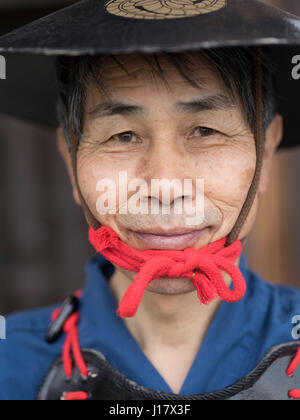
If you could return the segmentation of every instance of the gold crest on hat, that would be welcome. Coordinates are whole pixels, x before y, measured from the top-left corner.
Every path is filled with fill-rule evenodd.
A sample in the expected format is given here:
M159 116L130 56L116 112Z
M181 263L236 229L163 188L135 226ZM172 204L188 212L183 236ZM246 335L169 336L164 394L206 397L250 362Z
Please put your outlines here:
M138 19L165 19L186 18L202 14L206 14L214 12L222 8L226 5L226 0L109 0L105 6L107 11L112 14L123 17Z

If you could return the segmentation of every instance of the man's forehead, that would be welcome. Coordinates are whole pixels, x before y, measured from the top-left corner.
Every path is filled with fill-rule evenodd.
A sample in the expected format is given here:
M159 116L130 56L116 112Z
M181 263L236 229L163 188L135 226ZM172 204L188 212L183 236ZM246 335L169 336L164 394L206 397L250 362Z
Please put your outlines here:
M175 59L169 56L162 54L133 54L109 56L104 57L98 69L99 80L102 86L106 89L109 97L109 92L116 91L120 89L143 88L152 87L153 84L162 84L181 89L192 88L190 81L194 81L196 86L201 90L205 90L215 88L221 88L223 84L221 77L205 57L198 53L190 53L177 54Z
M92 95L88 95L88 105L86 111L90 118L95 119L119 115L126 116L137 116L148 115L150 110L157 109L158 104L162 107L168 108L169 112L176 114L194 114L198 112L210 110L225 110L236 105L232 96L227 94L223 84L212 72L204 60L195 60L196 71L194 78L189 70L189 77L197 83L196 87L186 80L174 64L163 55L146 57L134 54L136 55L106 57L107 66L103 65L101 73L101 84L105 86L106 93L101 95L97 89L91 89ZM159 71L163 72L163 76L167 81L169 89L162 89L162 79L160 85L156 86L152 83L157 81ZM108 79L104 80L103 74L107 75Z

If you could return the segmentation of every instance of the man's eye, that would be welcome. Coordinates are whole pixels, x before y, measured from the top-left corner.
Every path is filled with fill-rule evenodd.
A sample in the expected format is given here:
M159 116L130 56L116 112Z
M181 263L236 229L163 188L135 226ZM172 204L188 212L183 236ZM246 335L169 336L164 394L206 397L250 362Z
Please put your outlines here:
M204 127L197 127L195 130L195 134L200 134L201 137L207 137L216 134L216 130L210 128Z
M136 139L136 137L133 132L125 132L118 134L115 135L110 139L115 140L116 140L122 143L129 143Z

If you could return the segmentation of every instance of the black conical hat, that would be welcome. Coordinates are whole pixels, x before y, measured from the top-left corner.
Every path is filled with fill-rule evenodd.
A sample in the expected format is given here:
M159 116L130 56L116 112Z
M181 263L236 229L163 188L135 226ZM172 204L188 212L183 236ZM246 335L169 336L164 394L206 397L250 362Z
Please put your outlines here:
M292 15L258 0L83 0L31 23L0 38L0 53L7 53L7 80L0 80L0 111L54 127L58 124L55 115L55 75L53 66L54 56L61 55L78 55L106 53L115 53L177 51L236 46L272 46L275 61L278 65L278 81L280 104L280 110L285 120L284 146L300 144L298 131L300 127L297 104L300 93L300 81L292 77L293 57L300 54L300 18Z

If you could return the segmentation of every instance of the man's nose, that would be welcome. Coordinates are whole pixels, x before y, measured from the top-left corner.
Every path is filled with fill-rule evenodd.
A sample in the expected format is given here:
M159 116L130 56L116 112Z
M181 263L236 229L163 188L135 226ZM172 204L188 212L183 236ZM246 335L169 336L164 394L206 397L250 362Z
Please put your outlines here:
M162 204L173 204L180 199L188 199L193 200L196 194L192 160L191 156L186 156L182 148L167 141L161 141L152 146L144 157L141 169L142 177L139 173L138 177L144 179L147 183L151 197L157 200Z

